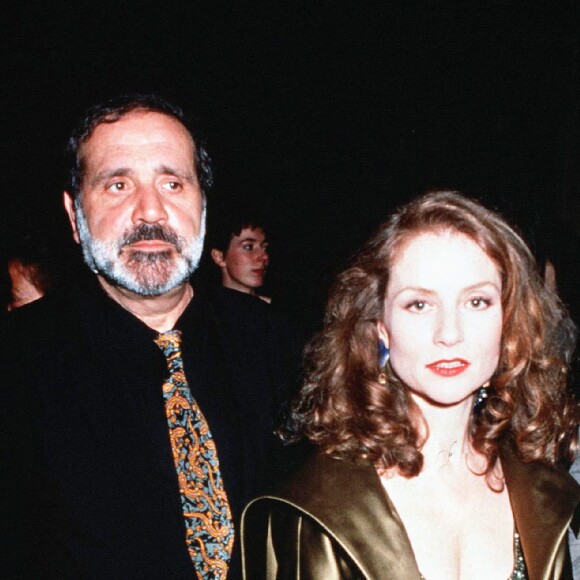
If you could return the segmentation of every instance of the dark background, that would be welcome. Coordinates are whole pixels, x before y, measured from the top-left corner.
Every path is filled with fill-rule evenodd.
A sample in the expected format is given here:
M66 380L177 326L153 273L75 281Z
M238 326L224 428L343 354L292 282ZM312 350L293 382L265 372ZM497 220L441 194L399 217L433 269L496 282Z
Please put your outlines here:
M223 202L248 200L269 216L273 256L269 290L290 310L303 313L308 322L316 319L330 280L346 258L396 206L427 186L459 187L498 208L525 231L539 254L556 252L575 275L576 233L580 231L579 175L578 10L575 2L356 2L201 3L197 2L77 2L66 5L21 0L4 5L0 78L2 187L0 243L8 243L32 222L49 228L63 257L73 250L60 200L62 187L61 154L69 130L86 106L126 91L160 92L200 115L215 163L216 187L209 200L209 211ZM575 284L565 291L573 295Z

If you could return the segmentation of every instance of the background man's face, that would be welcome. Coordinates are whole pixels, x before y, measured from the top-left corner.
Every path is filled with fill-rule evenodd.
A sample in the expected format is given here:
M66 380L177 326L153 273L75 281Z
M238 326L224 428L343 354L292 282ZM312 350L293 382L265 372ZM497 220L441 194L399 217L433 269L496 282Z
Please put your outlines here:
M243 228L239 235L232 237L226 252L212 252L213 259L222 270L222 280L224 286L248 293L253 293L264 284L264 279L269 261L268 250L268 244L263 228Z
M66 195L65 202L77 241L81 243L85 260L94 271L112 284L142 295L160 295L183 283L196 268L202 251L204 223L202 196L195 169L195 153L193 141L185 127L174 118L155 112L131 112L118 121L99 125L81 148L84 170L80 199L75 203Z

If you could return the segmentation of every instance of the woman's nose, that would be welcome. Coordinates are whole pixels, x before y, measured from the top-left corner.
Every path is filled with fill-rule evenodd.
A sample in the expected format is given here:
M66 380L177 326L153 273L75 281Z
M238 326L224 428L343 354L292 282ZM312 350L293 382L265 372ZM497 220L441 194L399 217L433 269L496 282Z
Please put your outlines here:
M455 309L449 309L447 310L442 310L438 319L434 339L435 343L443 344L447 346L451 346L460 342L463 340L463 326L460 313Z

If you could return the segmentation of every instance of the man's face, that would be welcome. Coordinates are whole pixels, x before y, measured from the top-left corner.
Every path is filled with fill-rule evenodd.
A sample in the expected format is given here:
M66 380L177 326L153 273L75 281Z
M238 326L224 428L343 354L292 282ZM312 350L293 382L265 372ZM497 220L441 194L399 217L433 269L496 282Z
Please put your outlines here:
M81 148L84 169L80 196L75 202L65 194L65 203L77 242L81 244L85 261L90 268L109 283L140 295L149 296L161 295L184 283L198 265L203 245L205 210L195 168L195 152L192 138L183 125L173 118L159 113L138 111L129 113L118 121L99 125Z
M238 236L233 236L225 254L218 250L212 250L212 256L216 264L221 268L223 285L239 291L252 294L263 285L267 267L269 262L268 245L264 231L260 228L244 228Z

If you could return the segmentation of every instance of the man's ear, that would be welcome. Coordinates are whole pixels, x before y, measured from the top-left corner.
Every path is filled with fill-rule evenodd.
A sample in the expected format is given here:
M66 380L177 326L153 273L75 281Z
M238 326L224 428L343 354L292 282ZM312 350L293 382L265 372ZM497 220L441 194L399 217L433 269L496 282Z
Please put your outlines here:
M64 206L68 216L72 229L73 237L77 243L80 243L80 238L78 232L76 217L74 206L74 200L72 195L67 191L63 191L63 200Z
M377 323L377 328L379 337L384 343L387 348L389 348L390 343L389 338L389 336L385 325L383 321L379 320Z
M218 267L222 268L226 267L226 263L224 259L224 253L220 250L213 248L210 253L212 258L214 262Z

